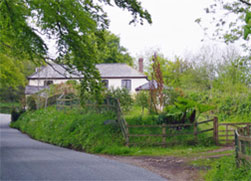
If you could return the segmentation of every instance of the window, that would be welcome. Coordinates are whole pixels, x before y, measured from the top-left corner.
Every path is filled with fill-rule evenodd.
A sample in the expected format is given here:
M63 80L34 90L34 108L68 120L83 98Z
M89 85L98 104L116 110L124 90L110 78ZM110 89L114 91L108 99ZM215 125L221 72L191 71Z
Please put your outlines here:
M109 86L109 81L107 80L102 80L102 85L103 83L104 87L108 88Z
M48 80L50 81L47 80L45 81L44 82L44 86L50 86L48 85L53 84L53 81Z
M131 80L122 80L122 88L124 88L130 91L131 89Z

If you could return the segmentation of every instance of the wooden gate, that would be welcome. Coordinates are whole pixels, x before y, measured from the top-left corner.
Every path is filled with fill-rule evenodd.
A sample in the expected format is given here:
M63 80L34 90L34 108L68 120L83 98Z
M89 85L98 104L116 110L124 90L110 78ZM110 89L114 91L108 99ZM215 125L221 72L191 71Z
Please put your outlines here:
M218 123L218 127L217 125L215 129L217 129L218 133L217 138L218 136L216 144L217 143L219 145L234 145L235 137L235 131L236 129L250 125L251 125L251 123Z
M248 126L241 128L237 129L235 132L235 137L236 155L236 162L238 167L241 165L239 164L244 164L251 167L251 125L248 125Z

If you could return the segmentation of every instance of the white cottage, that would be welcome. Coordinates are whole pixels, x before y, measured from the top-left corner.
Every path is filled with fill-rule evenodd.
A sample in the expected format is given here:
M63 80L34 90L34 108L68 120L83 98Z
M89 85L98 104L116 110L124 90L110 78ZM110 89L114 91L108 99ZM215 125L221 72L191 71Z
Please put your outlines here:
M143 74L143 59L139 59L139 71L131 67L126 64L121 63L117 63L97 64L96 67L99 71L102 79L107 88L115 87L113 88L124 88L128 89L132 93L136 93L136 88L148 82L147 76ZM81 74L76 71L72 71L70 72L66 70L66 66L64 65L53 64L52 66L45 66L39 69L36 69L35 73L28 77L28 85L26 86L25 93L26 95L30 95L35 93L46 87L51 84L57 84L64 83L69 80L79 80L83 78Z

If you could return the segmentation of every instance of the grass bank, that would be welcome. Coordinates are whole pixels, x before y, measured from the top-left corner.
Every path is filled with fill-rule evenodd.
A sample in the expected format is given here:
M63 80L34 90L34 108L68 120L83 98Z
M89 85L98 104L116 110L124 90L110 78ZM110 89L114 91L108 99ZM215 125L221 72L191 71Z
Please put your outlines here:
M60 146L97 154L123 155L142 156L172 156L189 158L198 156L207 157L212 155L215 153L209 151L219 148L215 146L204 144L194 145L190 146L186 144L177 146L170 146L166 148L145 146L141 147L128 147L124 146L125 142L119 128L116 124L104 124L105 121L109 120L113 120L117 117L111 112L103 112L98 114L95 112L85 112L77 110L57 111L55 107L49 107L45 109L23 113L18 121L11 123L11 127L19 129L35 139ZM233 156L225 156L221 158L204 158L193 161L189 164L196 166L208 167L209 172L205 171L203 173L205 180L250 180L251 176L250 170L243 168L237 169L235 166L235 161ZM135 108L131 113L126 115L127 121L131 124L145 124L153 118L146 115L140 118L136 118L140 109ZM224 153L233 153L233 151L221 152ZM208 155L202 155L206 153Z
M231 181L235 180L242 181L250 181L251 179L251 172L250 167L247 167L243 166L239 168L236 167L236 164L234 154L230 155L232 156L225 156L218 158L213 158L215 157L209 158L199 159L195 161L192 162L192 165L201 167L210 168L210 170L208 171L202 171L201 175L204 175L204 179L207 181Z
M26 112L20 117L18 121L11 123L11 127L19 129L23 132L31 136L32 138L64 147L72 148L78 150L82 150L86 152L93 153L117 155L154 155L159 156L167 155L184 156L193 153L203 152L217 148L218 147L212 145L208 146L207 144L193 145L187 145L189 144L171 146L166 148L146 146L126 148L124 139L122 136L120 129L116 124L104 124L105 121L110 120L115 120L116 118L115 114L111 112L105 112L97 114L96 112L82 112L78 110L57 111L55 107L49 107L46 109L42 109L35 111ZM143 125L153 118L146 115L142 118L136 118L137 110L140 111L140 109L135 108L131 113L126 115L127 121L131 124L136 124L140 121ZM145 130L145 132L153 131L155 130Z

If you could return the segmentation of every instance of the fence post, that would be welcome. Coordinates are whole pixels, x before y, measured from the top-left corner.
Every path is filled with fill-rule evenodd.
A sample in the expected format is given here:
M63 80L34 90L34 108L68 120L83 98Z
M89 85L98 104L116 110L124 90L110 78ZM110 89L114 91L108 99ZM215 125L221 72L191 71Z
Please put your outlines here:
M219 144L218 139L218 118L216 117L214 117L214 140L216 145L218 145Z
M194 136L195 142L198 142L198 135L197 137L198 133L198 125L196 120L194 123Z
M238 142L239 144L238 137L238 133L237 135L238 131L236 129L235 132L235 149L236 155L235 153L236 165L238 169L240 165L239 162L239 158L238 154L239 150L239 146Z
M162 142L164 148L166 145L166 125L164 122L162 125Z
M126 128L126 145L128 148L130 144L129 141L129 130L128 125L125 124Z
M226 125L226 143L228 146L228 125Z
M250 136L250 127L251 127L248 123L246 126L246 129L247 133L246 131L247 136Z

